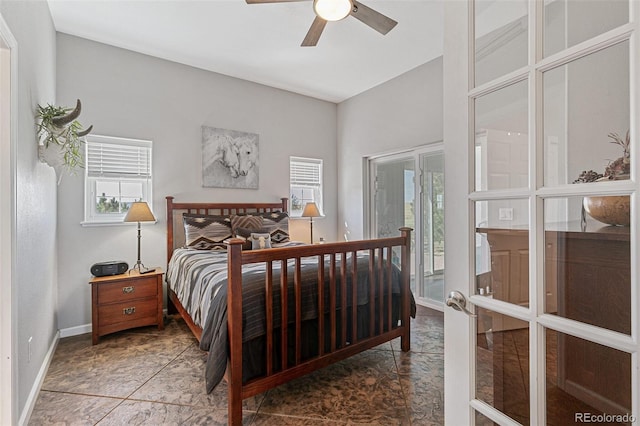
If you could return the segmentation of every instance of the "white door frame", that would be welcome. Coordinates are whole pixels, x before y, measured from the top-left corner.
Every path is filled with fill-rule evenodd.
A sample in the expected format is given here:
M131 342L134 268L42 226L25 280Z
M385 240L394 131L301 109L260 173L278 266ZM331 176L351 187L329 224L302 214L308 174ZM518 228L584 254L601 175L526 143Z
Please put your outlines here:
M4 302L0 314L0 424L13 424L17 413L15 396L13 391L15 382L14 371L14 346L16 330L15 313L15 294L13 287L15 257L15 243L16 193L15 170L16 160L15 155L17 120L17 42L0 14L0 297Z
M445 164L446 216L446 245L449 255L445 261L453 266L445 266L445 291L458 290L465 294L470 302L529 322L529 343L531 350L530 372L531 424L544 424L546 417L545 402L544 327L575 335L580 338L631 353L631 413L637 420L640 415L640 301L640 269L636 262L631 261L631 294L632 332L629 336L576 323L543 312L544 291L537 284L543 271L537 253L543 252L544 228L542 224L543 198L560 197L573 192L588 194L589 188L542 187L542 150L534 148L540 145L542 126L538 118L542 108L538 102L541 91L540 85L530 84L529 98L539 110L529 108L530 135L538 144L530 144L529 161L530 189L521 190L505 190L500 196L522 197L522 193L531 200L529 211L531 236L529 251L532 264L530 268L530 306L527 310L473 295L473 200L490 199L488 195L469 195L474 189L473 162L473 129L470 125L473 115L471 96L481 96L481 91L472 88L471 80L473 66L470 45L472 4L471 0L445 2L444 23L445 30L443 68ZM474 400L475 324L467 315L447 308L445 314L445 424L475 425L474 407L499 425L513 425L518 424L480 400ZM640 158L640 4L640 0L630 0L630 23L584 43L569 48L560 55L536 63L535 54L530 48L530 60L526 72L540 79L540 73L573 58L581 57L617 40L622 40L630 36L630 109L631 149L633 158ZM606 194L631 193L633 215L631 223L631 259L636 259L640 250L640 161L631 161L631 181L599 190ZM529 1L529 28L538 28L543 2ZM520 79L520 70L505 78ZM530 47L534 41L529 37Z

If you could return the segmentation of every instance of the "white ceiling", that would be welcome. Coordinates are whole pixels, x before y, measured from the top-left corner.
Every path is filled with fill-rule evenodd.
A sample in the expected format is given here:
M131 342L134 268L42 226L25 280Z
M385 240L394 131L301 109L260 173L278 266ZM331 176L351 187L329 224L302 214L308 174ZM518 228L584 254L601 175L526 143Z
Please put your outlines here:
M48 0L51 13L57 31L196 67L337 103L382 83L441 55L443 31L443 0L361 0L364 4L400 22L385 37L352 17L328 23L316 47L299 47L315 16L311 1L249 5L240 0Z

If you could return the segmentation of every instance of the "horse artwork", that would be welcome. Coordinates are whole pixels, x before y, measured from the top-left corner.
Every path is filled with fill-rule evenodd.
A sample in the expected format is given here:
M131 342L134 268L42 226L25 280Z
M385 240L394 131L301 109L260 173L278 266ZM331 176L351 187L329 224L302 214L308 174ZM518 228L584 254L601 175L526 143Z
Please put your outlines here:
M259 135L245 132L202 126L202 161L203 187L209 187L247 189L258 189L259 177Z

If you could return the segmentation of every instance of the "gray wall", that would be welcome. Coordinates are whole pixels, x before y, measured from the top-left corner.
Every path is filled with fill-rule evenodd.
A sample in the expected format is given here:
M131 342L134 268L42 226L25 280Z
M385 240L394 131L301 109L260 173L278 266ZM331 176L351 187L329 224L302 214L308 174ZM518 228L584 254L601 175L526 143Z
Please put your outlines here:
M324 159L324 219L314 221L314 238L335 239L337 226L336 109L335 104L260 85L63 34L58 34L57 75L58 104L73 105L77 97L83 101L82 125L94 124L93 134L153 140L153 208L159 222L154 225L142 225L142 261L147 265L166 266L165 232L166 228L165 196L172 195L179 201L276 201L289 193L289 155ZM58 319L60 330L91 323L90 289L86 282L90 279L89 268L94 262L121 259L132 265L136 259L136 226L122 225L83 228L83 175L75 176L65 176L58 189L60 242L59 247L59 290L60 308ZM260 135L260 190L239 190L203 188L201 176L201 125L252 132ZM309 240L308 220L291 220L293 239Z
M18 110L16 160L17 207L15 268L13 290L16 294L16 316L14 350L14 370L16 386L14 390L16 420L23 410L40 368L57 331L56 310L57 301L56 192L56 182L53 170L38 161L34 112L37 104L53 103L55 99L55 58L56 54L55 33L46 2L2 1L0 5L0 12L17 41L18 49ZM29 359L28 338L33 336L30 361Z
M442 58L440 57L383 84L338 104L338 235L343 236L348 227L351 239L365 238L363 226L364 212L363 174L362 161L363 157L415 147L442 140L443 99L442 88Z

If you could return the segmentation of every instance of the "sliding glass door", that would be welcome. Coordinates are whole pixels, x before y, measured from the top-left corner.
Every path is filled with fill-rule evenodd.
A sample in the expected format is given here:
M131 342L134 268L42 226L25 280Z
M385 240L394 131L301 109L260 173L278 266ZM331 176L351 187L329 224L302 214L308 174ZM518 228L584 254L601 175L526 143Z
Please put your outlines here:
M412 236L412 262L411 279L413 292L419 304L442 310L443 296L444 256L444 160L441 144L431 146L402 153L371 158L369 162L370 185L369 198L369 233L372 238L381 238L399 235L399 228L405 226L414 229Z

